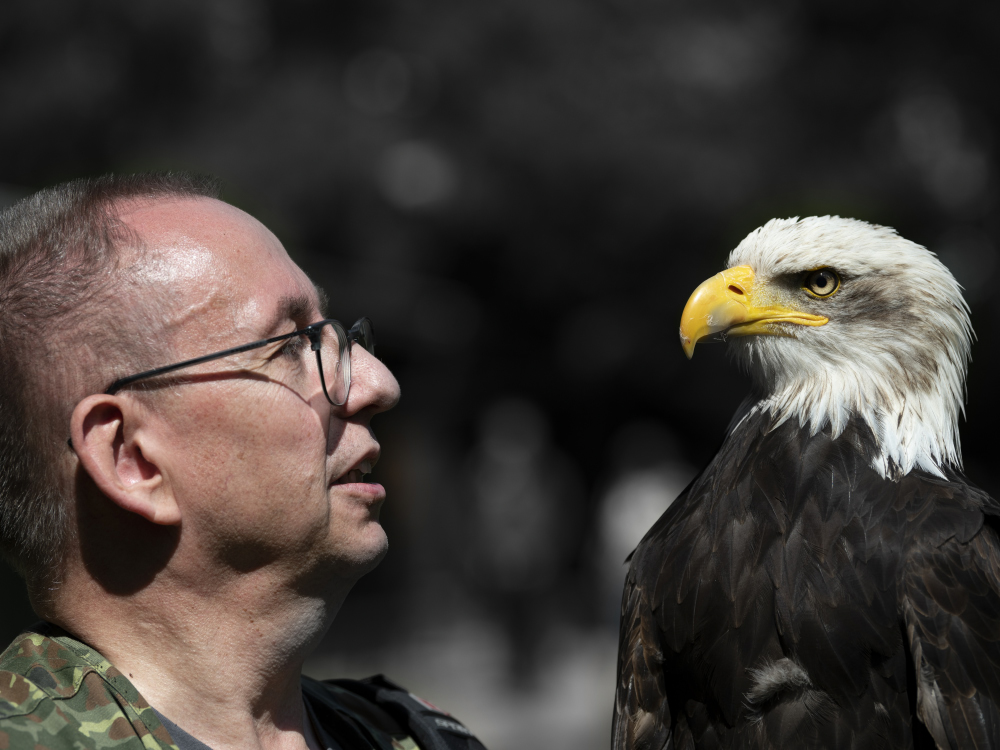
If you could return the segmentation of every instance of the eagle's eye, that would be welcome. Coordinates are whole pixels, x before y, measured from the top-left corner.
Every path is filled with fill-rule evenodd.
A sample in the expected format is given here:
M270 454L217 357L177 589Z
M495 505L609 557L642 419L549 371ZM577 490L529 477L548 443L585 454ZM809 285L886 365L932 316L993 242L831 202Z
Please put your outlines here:
M823 298L828 297L838 290L840 285L840 279L836 272L831 268L822 268L810 272L806 275L803 284L803 288L813 296Z

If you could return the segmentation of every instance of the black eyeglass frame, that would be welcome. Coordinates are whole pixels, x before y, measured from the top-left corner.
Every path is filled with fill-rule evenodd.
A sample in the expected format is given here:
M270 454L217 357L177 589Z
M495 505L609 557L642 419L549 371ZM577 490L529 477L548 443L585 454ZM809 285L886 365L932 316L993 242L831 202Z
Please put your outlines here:
M342 406L348 398L351 383L350 362L350 349L354 342L361 344L374 357L375 337L371 320L366 317L360 317L346 332L341 322L335 319L325 319L293 332L276 336L135 374L116 380L105 389L104 394L113 395L121 389L138 381L170 373L185 368L259 348L298 336L308 336L311 348L316 354L318 368L325 397L333 406ZM344 374L344 399L339 403L333 399L327 386L321 354L322 344L322 329L329 324L338 335L339 347L339 362Z

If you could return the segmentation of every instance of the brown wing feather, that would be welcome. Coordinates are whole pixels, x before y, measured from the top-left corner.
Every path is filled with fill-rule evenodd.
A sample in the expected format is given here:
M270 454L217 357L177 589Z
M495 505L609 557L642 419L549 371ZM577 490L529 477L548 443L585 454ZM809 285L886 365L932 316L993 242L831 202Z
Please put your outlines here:
M660 638L642 587L637 585L634 572L630 569L623 594L618 663L618 682L612 733L612 750L670 750L672 746L669 708L665 692L662 652L658 644Z
M994 530L986 526L968 540L956 535L938 544L927 542L914 545L908 552L903 583L902 606L917 684L917 713L940 749L978 748L1000 748L1000 579L1000 542Z

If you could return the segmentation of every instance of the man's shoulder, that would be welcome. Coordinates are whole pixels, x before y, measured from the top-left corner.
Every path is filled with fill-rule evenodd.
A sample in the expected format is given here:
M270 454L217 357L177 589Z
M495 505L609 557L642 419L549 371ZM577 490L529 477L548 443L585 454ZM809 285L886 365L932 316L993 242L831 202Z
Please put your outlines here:
M349 732L357 728L363 734L376 735L382 741L381 746L397 749L417 747L421 750L485 750L484 746L466 726L452 715L380 675L361 680L340 679L319 681L303 677L303 692L316 713L339 725L340 732Z
M0 670L22 677L41 691L42 696L67 697L78 692L87 673L100 667L94 661L104 661L102 657L88 660L80 653L57 640L57 633L49 626L40 624L18 636L0 655ZM6 686L6 681L0 687L0 697L8 700ZM14 691L11 696L21 698L23 693Z
M0 670L0 747L16 750L61 750L65 748L112 748L135 735L110 694L99 680L82 680L77 690L69 694L67 684L54 682L50 674L35 666L33 675L38 681L19 673L5 669Z
M16 638L0 656L0 747L15 750L23 748L58 750L65 748L121 748L143 746L135 725L124 713L120 704L135 704L134 709L141 709L142 700L128 681L100 654L51 626L40 624ZM163 740L170 747L169 736L164 734Z
M63 704L77 697L81 698L89 711L114 702L109 693L109 686L119 682L124 686L126 681L103 656L50 625L40 624L16 638L0 655L0 671L5 676L0 682L0 719L34 712L46 700L58 701Z
M98 733L94 731L100 726L100 722L89 722L69 705L55 700L37 685L21 675L0 669L0 747L16 750L62 750L86 748L93 750L115 747L119 742L102 742L102 739L113 739L108 732Z

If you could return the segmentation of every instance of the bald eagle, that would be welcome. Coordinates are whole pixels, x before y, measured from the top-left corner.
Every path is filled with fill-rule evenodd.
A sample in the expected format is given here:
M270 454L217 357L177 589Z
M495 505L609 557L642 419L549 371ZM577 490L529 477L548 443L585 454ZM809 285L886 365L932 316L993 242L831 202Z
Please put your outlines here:
M689 358L699 340L719 335L752 376L753 394L738 411L716 456L650 529L631 557L622 603L613 748L785 748L1000 748L1000 505L963 477L957 422L963 403L972 329L960 286L934 254L885 227L831 216L771 221L748 235L729 256L728 268L696 288L683 312L679 337Z

